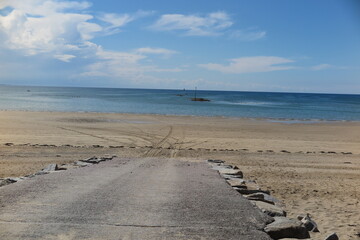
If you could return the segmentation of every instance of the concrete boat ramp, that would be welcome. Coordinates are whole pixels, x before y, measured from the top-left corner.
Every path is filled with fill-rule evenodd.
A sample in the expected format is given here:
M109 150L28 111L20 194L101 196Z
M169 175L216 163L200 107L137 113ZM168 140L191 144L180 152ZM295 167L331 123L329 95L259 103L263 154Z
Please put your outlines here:
M59 239L63 240L72 239L180 239L219 239L266 240L271 239L263 230L269 218L232 188L217 171L211 169L210 165L203 161L171 159L154 159L150 158L132 159L115 158L110 161L103 162L89 166L37 176L12 184L0 187L0 239Z

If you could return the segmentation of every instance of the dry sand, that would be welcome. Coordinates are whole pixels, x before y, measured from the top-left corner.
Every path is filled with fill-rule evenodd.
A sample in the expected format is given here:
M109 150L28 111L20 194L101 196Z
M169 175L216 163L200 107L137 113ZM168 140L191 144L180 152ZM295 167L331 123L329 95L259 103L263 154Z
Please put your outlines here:
M341 239L360 239L356 234L360 233L360 123L342 122L323 122L308 124L296 124L276 123L263 120L211 117L195 117L89 113L20 112L12 111L0 111L0 177L21 176L36 172L49 163L66 163L92 156L117 155L123 157L155 157L207 159L211 158L222 159L241 168L247 178L256 180L262 188L268 188L274 196L284 201L289 217L295 217L299 214L310 213L319 226L320 232L312 234L312 239L322 239L332 232L337 232Z

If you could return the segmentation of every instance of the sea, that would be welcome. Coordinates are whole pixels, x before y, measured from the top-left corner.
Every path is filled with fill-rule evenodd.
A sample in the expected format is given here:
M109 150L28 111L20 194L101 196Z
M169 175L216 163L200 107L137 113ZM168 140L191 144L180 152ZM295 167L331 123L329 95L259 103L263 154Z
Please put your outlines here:
M209 102L191 101L195 96L195 90L180 89L176 90L142 89L100 88L50 87L10 86L0 85L0 110L41 111L74 112L93 112L116 113L151 114L197 116L216 116L242 118L265 119L276 122L296 123L301 122L338 121L360 121L360 95L338 94L294 93L262 92L227 91L211 91L197 90L195 97L209 99Z

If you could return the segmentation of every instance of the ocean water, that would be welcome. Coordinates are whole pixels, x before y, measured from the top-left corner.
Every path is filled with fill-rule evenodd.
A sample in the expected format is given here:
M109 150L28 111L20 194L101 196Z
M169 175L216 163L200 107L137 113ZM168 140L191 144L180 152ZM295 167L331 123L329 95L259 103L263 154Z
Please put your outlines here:
M176 115L211 116L258 118L264 118L279 121L297 122L297 120L307 120L311 122L321 120L350 121L360 121L360 95L324 94L292 93L248 92L226 91L197 91L197 96L212 100L208 102L195 102L190 100L194 95L194 90L165 90L141 89L82 88L47 87L0 86L0 110L50 111L73 112L99 112L153 114Z

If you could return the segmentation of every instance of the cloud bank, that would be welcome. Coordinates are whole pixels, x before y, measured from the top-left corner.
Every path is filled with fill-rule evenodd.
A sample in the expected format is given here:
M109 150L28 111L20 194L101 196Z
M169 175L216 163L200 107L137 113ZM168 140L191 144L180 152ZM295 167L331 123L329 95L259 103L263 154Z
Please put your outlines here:
M104 50L102 46L95 44L92 40L99 36L115 34L132 21L152 14L152 12L138 11L132 14L126 13L122 14L114 13L89 14L90 3L86 1L40 0L6 0L0 2L0 38L5 43L0 48L13 50L27 56L40 55L67 63L79 57L83 60L80 71L71 77L82 77L124 79L135 82L144 81L158 81L159 79L149 76L148 72L178 72L183 70L179 68L160 68L155 65L143 62L150 55L169 57L178 52L163 48L157 48L145 47L126 52Z
M93 46L90 40L100 35L108 35L118 32L120 28L140 17L145 15L144 11L132 14L123 14L105 13L97 17L86 12L91 6L90 2L45 0L3 0L0 5L0 9L10 9L9 13L5 15L0 15L0 29L1 37L4 42L4 47L14 50L22 51L27 55L45 54L44 53L52 54L54 58L67 62L79 55L83 50Z
M162 15L150 28L157 31L177 31L189 36L207 36L222 35L224 30L228 28L234 24L227 13L219 11L220 12L213 12L203 16L199 15L168 14Z

